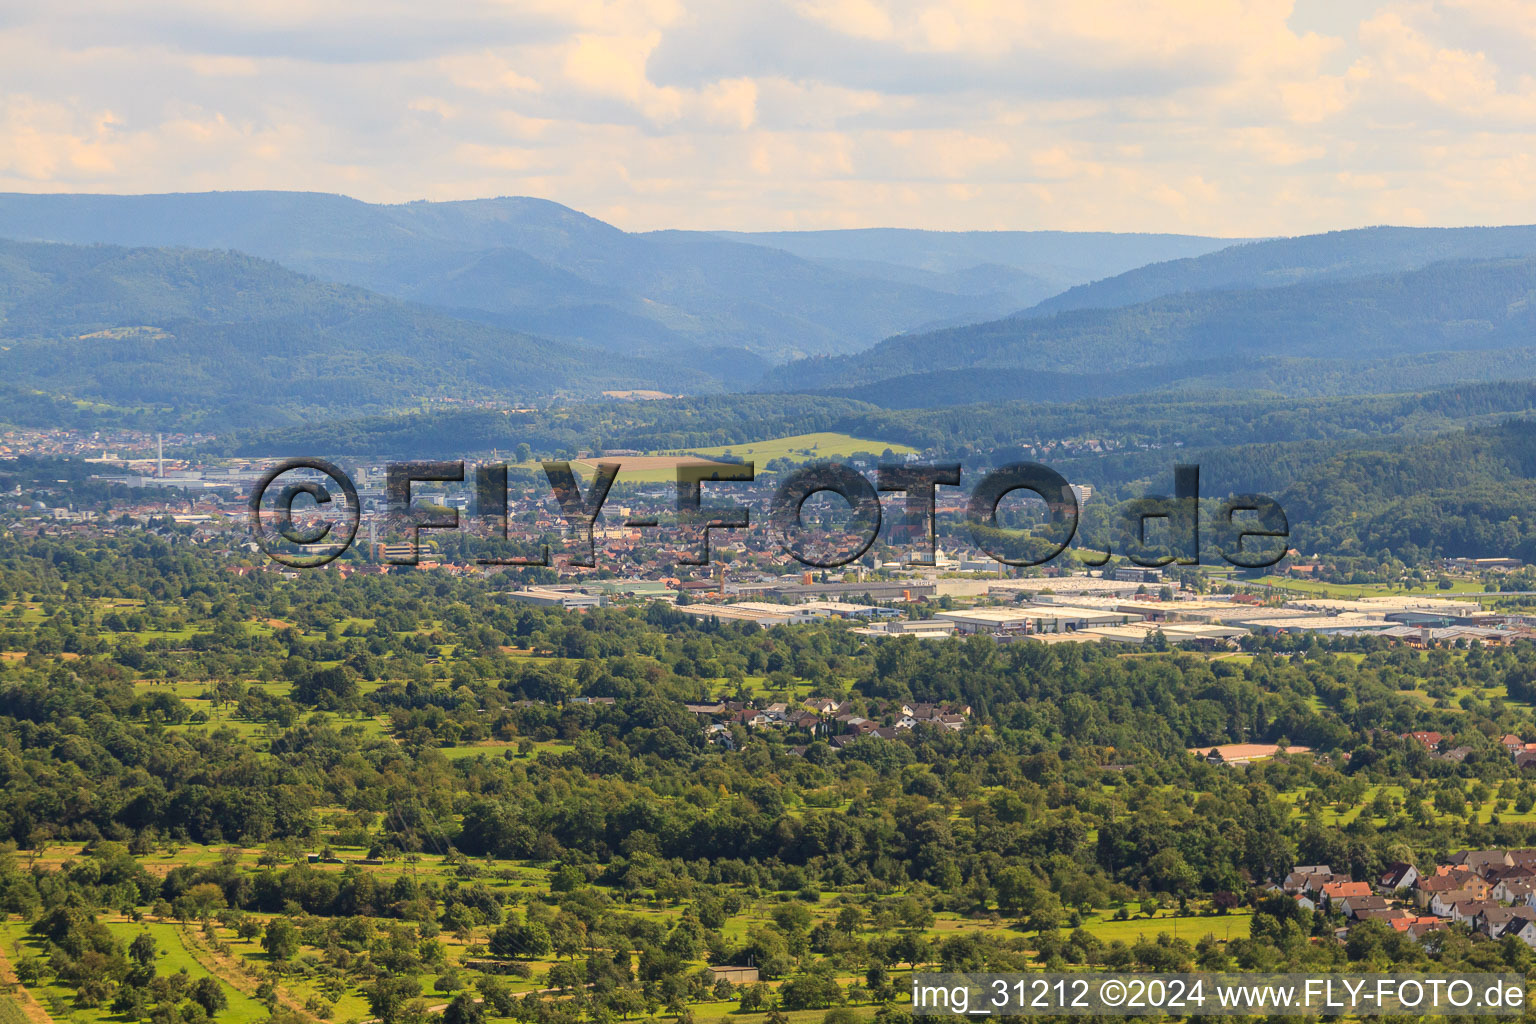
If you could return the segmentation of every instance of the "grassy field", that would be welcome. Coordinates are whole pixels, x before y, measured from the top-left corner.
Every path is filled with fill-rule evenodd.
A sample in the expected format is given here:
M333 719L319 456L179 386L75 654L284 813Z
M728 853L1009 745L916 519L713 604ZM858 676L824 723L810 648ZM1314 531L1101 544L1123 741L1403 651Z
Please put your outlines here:
M759 465L778 458L813 460L841 458L862 452L880 454L888 448L899 455L915 452L913 448L902 444L861 438L842 433L820 432L792 436L738 445L696 449L674 454L690 454L706 457L719 457L726 456L756 461Z
M139 924L120 918L102 918L125 946L138 932L147 930L157 940L160 974L184 969L193 977L214 976L225 990L231 1006L217 1016L217 1024L258 1024L268 1017L267 1009L251 996L256 980L266 972L269 960L256 939L240 939L230 927L215 926L212 938L199 926L154 920ZM1131 944L1167 933L1194 943L1209 933L1222 941L1245 936L1250 926L1246 911L1222 915L1175 917L1170 910L1145 918L1132 903L1133 919L1116 921L1109 910L1088 916L1082 927L1104 941ZM302 966L313 951L306 949L282 976L276 996L286 1007L325 1007L330 1021L361 1021L369 1016L367 1003L354 977L339 987L327 987L323 972ZM478 880L520 901L532 893L547 891L550 879L547 869L525 864L480 862L474 865ZM1019 931L1014 921L994 915L986 919L941 912L924 933L931 942L970 930L1028 941L1032 933ZM421 881L444 885L459 877L457 865L435 854L423 854L409 865L399 860L362 869L388 879L408 871ZM253 868L258 850L187 846L141 858L152 871L166 863L208 864L225 855L236 857L243 868ZM66 1016L72 1024L106 1024L117 1019L106 1009L74 1008L69 990L43 984L35 992L61 1023ZM748 928L766 923L783 898L765 896L749 900L743 910L726 922L723 930L732 940L742 941ZM641 898L627 905L625 913L670 927L687 910L686 902ZM690 1007L696 1021L762 1024L766 1013L740 1014L734 1001L707 1001ZM36 952L37 946L21 922L0 923L0 942L7 951ZM830 920L843 906L860 901L829 890L807 906L814 920ZM555 956L551 954L531 960L532 977L510 981L517 994L544 987ZM469 945L485 936L438 936L450 964L470 955ZM50 846L42 855L53 867L82 854L80 844ZM434 990L431 970L422 975L424 1000L434 1007L446 1003L450 994ZM825 1010L787 1014L791 1023L820 1024ZM860 1019L872 1019L876 1007L867 1003L851 1007ZM349 860L362 854L360 849L336 846L336 854ZM311 870L340 871L343 865L317 864ZM0 1024L34 1023L0 1016ZM264 923L271 915L259 913L252 916ZM857 976L839 974L844 985Z
M1207 934L1213 934L1217 939L1225 941L1234 938L1246 938L1249 934L1251 911L1237 910L1224 915L1184 917L1160 916L1151 918L1136 917L1121 922L1101 916L1084 922L1083 929L1106 942L1118 940L1129 945L1144 939L1155 939L1159 933L1167 933L1194 943Z
M176 926L167 922L149 922L136 924L128 921L110 922L109 927L126 946L140 931L147 931L155 938L158 948L160 973L174 973L184 968L193 978L205 975L211 975L218 978L229 1000L229 1008L219 1014L219 1020L239 1024L243 1022L264 1020L269 1014L264 1005L230 985L228 981L205 969L186 947Z
M356 986L348 985L339 995L330 1011L330 1018L341 1021L365 1019L370 1016L366 998ZM227 929L218 929L219 939L227 944L235 957L245 962L248 967L261 972L269 962L258 941L240 939ZM301 1005L314 998L324 999L317 980L300 972L293 972L284 976L281 984L286 996ZM429 978L424 995L429 1003L440 1002L430 990Z
M1292 806L1292 815L1297 818L1310 818L1325 826L1342 828L1355 822L1366 814L1379 793L1400 804L1405 799L1406 789L1402 784L1369 786L1358 800L1350 800L1342 807L1331 801L1323 803L1311 812L1302 809L1301 805L1308 791L1287 791L1278 794L1278 799ZM1476 804L1468 794L1466 800L1467 812L1451 816L1439 811L1433 812L1436 819L1479 823L1487 826L1496 815L1502 823L1523 824L1536 823L1536 807L1522 813L1511 806L1512 801L1500 798L1495 794ZM1380 815L1370 815L1369 819L1375 827L1385 826L1388 819Z
M901 456L917 450L901 443L859 438L844 433L818 432L791 436L741 444L653 453L640 457L648 460L666 457L739 460L752 461L759 468L776 459L785 458L800 462L842 459L858 453L866 453L878 456L888 449ZM669 483L675 479L675 469L666 465L657 466L642 463L625 467L619 477L619 483ZM595 466L604 458L591 458L572 462L573 469L583 481L595 474ZM518 464L518 468L538 469L538 463ZM625 457L614 457L605 461L625 461Z
M451 760L456 760L481 756L500 758L504 756L506 751L510 751L521 760L522 756L518 751L518 741L485 740L474 743L443 748L439 748L442 754ZM549 754L565 753L574 749L574 744L563 741L535 741L528 757L535 758Z
M1344 600L1388 596L1461 597L1480 595L1484 592L1482 584L1475 581L1455 580L1451 589L1444 590L1432 585L1413 588L1403 588L1384 583L1358 584L1339 584L1269 575L1254 582L1304 595Z
M174 925L168 922L146 922L137 924L126 920L107 920L106 925L126 947L140 931L147 931L154 937L157 947L157 973L173 974L183 969L194 979L205 976L214 976L224 990L230 1006L217 1015L218 1024L255 1024L270 1017L265 1006L202 967L188 950ZM73 990L61 986L45 984L31 990L58 1020L57 1010L61 1005L69 1010L68 1020L89 1023L122 1020L107 1007L85 1008L73 1006ZM20 922L0 922L0 941L4 942L8 956L39 953L42 943L27 934L27 924Z
M0 994L0 1024L30 1024L29 1018L15 998L5 994Z

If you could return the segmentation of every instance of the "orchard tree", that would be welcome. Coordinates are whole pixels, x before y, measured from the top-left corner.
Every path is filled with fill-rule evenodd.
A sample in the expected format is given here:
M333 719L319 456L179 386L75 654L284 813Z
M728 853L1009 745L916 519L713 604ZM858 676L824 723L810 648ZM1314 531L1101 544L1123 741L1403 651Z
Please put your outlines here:
M297 953L301 945L299 931L288 919L279 917L274 919L268 923L262 941L263 948L274 961L287 961Z

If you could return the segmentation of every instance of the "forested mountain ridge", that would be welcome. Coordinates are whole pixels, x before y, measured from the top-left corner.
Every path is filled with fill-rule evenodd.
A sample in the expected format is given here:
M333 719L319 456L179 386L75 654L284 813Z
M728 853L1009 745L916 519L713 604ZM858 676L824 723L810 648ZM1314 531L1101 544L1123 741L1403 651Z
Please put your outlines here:
M1300 399L1213 392L1131 396L1054 404L999 402L936 409L888 410L866 403L824 396L719 394L664 401L575 403L536 411L506 413L478 409L369 417L318 425L232 432L210 447L213 454L232 455L283 450L302 443L336 454L460 455L529 443L537 454L593 445L648 451L685 450L739 444L807 431L826 431L907 444L947 458L1006 460L1024 456L1022 445L1089 438L1109 439L1126 450L1084 459L1084 464L1113 467L1104 484L1134 480L1166 470L1172 449L1205 452L1261 443L1318 442L1357 447L1390 436L1421 438L1472 426L1493 424L1536 407L1536 381L1462 385L1423 393Z
M904 255L887 261L849 241L865 258L848 261L804 257L770 239L691 231L630 233L551 201L514 197L457 202L374 205L335 195L277 192L233 192L150 196L0 195L0 236L61 242L232 249L267 258L296 270L535 334L623 353L692 357L695 349L731 348L754 356L733 361L743 383L753 379L761 364L814 353L855 351L892 334L938 323L970 322L998 317L1074 284L1146 262L1219 248L1226 240L1189 237L1097 234L1076 239L1058 262L1040 240L993 233L904 233Z
M316 410L334 416L416 407L424 397L527 399L558 393L593 396L606 387L712 386L708 376L679 367L599 353L448 316L440 312L378 296L354 287L316 280L241 253L0 242L0 373L8 387L127 407L157 407L216 426L267 425L313 418Z
M1431 382L1453 381L1469 384L1536 378L1536 347L1523 346L1514 348L1384 355L1362 360L1345 357L1273 357L1238 355L1094 374L989 368L983 374L969 368L910 374L852 386L820 389L814 393L862 401L890 409L919 409L1019 401L1069 403L1100 398L1159 396L1168 401L1178 401L1178 394L1194 392L1245 392L1257 399L1267 394L1299 398L1412 392Z
M1314 550L1324 546L1345 554L1390 554L1410 564L1432 557L1505 555L1536 562L1536 421L1523 419L1492 427L1458 432L1411 444L1379 444L1339 452L1301 473L1282 491L1290 516L1299 526L1298 539Z
M1018 314L1027 317L1044 316L1075 309L1112 308L1137 304L1163 296L1216 289L1274 288L1310 281L1353 279L1422 268L1438 262L1536 255L1536 226L1416 228L1382 226L1236 244L1212 253L1143 265L1115 276L1073 287Z
M1510 557L1536 561L1536 419L1517 415L1430 435L1384 429L1378 436L1333 431L1330 436L1290 436L1181 450L1139 451L1056 460L1052 466L1072 480L1091 484L1110 503L1165 489L1173 461L1199 465L1202 494L1210 498L1253 492L1272 494L1285 510L1296 550L1330 559L1359 558L1423 565L1443 557Z
M1115 375L1143 376L1147 389L1199 382L1243 387L1247 367L1264 369L1260 386L1280 391L1315 392L1315 367L1339 377L1338 390L1351 392L1350 368L1373 361L1434 354L1473 380L1489 357L1465 360L1454 354L1509 352L1519 369L1497 374L1505 378L1522 374L1529 359L1518 352L1536 340L1536 257L1439 263L1423 269L1346 281L1320 281L1279 288L1181 293L1122 308L1073 310L1046 317L1008 319L925 334L894 337L860 355L799 361L771 372L766 381L771 388L798 391L817 389L877 400L887 394L874 386L885 381L895 403L915 405L953 401L954 372L970 371L984 390L989 376L1013 374L1021 382L1038 373L1084 389Z

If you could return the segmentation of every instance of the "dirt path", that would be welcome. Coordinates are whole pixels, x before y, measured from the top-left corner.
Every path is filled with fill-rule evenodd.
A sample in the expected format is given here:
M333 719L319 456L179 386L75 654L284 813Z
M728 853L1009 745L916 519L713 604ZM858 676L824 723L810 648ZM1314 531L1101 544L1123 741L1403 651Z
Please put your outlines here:
M7 956L3 944L0 944L0 987L10 993L31 1024L54 1024L53 1020L40 1002L20 982Z
M248 973L246 963L239 958L219 952L203 943L194 930L183 924L177 924L177 931L189 953L197 963L211 974L254 999L260 981ZM285 1007L297 1013L305 1020L314 1021L314 1017L295 996L279 984L276 988L277 1001Z

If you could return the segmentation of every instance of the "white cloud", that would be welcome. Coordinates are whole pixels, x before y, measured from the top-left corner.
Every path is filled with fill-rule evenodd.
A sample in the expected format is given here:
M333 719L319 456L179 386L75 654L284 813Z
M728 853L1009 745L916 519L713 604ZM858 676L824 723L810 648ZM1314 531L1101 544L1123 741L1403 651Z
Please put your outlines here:
M1378 222L1479 223L1536 221L1530 159L1536 137L1536 83L1524 60L1536 35L1536 9L1526 0L1367 0L1327 3L1326 24L1284 0L1185 0L1146 5L1107 0L491 0L237 3L233 0L69 0L55 5L0 4L0 190L134 192L247 187L331 190L379 201L509 194L543 195L633 228L898 225L1187 231L1244 235L1291 233Z
M8 143L0 147L0 173L47 187L58 182L88 181L116 173L119 158L126 153L126 142L117 137L117 118L107 109L90 112L73 110L62 104L25 95L13 95L0 102L0 136Z

